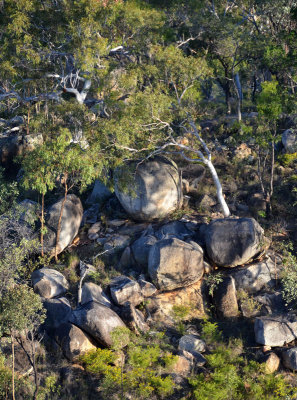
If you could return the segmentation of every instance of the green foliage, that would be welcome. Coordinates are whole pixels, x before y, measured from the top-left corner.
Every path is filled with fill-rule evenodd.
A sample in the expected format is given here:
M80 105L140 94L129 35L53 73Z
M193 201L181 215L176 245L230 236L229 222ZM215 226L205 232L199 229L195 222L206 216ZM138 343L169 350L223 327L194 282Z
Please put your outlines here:
M2 298L0 304L0 324L1 334L15 334L16 332L21 333L28 330L32 331L36 330L45 319L45 312L39 295L34 293L33 290L24 285L16 285L7 290Z
M177 329L180 334L183 335L185 334L185 328L184 321L187 317L189 314L191 308L189 307L191 306L181 305L174 305L172 309L172 314L173 318L177 325Z
M193 392L195 400L263 400L284 400L287 398L294 398L297 392L296 388L289 385L281 375L269 374L265 374L263 366L253 361L248 361L241 355L242 349L242 344L238 340L230 339L227 345L223 342L215 324L208 322L203 326L203 330L210 333L204 337L208 344L211 344L213 349L211 353L205 356L207 360L207 372L198 375L188 380L193 388Z
M297 260L296 256L292 253L293 247L292 243L290 242L282 245L282 252L284 269L283 269L281 278L282 288L282 295L287 305L295 308L297 305Z
M242 307L244 307L247 311L247 312L251 314L257 312L261 310L261 304L256 300L246 291L242 289L241 289L237 291L237 297L240 302Z
M214 272L209 274L204 277L204 281L208 287L209 295L213 297L214 293L218 286L223 280L224 275L223 274L222 272Z
M29 266L27 262L28 257L34 253L35 253L38 247L38 243L36 240L28 239L27 236L30 236L31 231L29 227L20 221L20 216L25 210L12 209L5 217L0 220L0 300L4 293L16 282L21 282L27 279L27 270Z
M0 204L0 215L4 214L7 210L15 205L16 201L17 198L19 194L17 182L12 182L10 183L6 182L3 176L4 169L0 166L0 191L1 195Z
M162 342L160 335L154 339L150 334L142 338L134 336L131 332L123 329L114 333L114 344L113 349L98 349L80 357L88 372L101 376L103 380L102 385L102 389L105 394L119 399L129 395L138 399L145 399L154 395L158 398L165 398L173 392L174 388L174 384L170 376L163 377L163 374L175 363L175 357L170 354ZM123 337L126 342L128 335L130 340L127 346L126 356L118 350L123 344Z
M262 83L262 90L257 99L257 109L260 115L265 117L270 121L276 120L280 115L282 111L283 104L282 103L282 98L279 90L277 81L268 81Z

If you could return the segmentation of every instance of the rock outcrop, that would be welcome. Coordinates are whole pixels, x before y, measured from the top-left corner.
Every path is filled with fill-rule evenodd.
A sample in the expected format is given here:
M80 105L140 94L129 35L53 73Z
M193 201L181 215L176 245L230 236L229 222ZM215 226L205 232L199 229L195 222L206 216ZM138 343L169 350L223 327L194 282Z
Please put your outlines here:
M95 302L90 302L73 311L71 320L70 322L77 326L86 332L94 339L100 344L108 347L112 345L112 337L111 335L114 329L117 328L125 327L125 325L118 315L113 311L109 308L99 303ZM125 344L123 342L123 347Z
M284 147L286 153L293 153L297 152L297 129L287 129L282 135L282 143Z
M36 270L32 273L31 278L34 290L37 293L43 298L52 299L50 298L61 296L66 293L69 288L69 284L63 274L56 270L49 268L40 268L42 269Z
M204 272L203 257L203 252L200 248L180 240L175 238L171 239L165 239L158 241L149 251L148 272L152 280L157 287L162 290L171 290L182 287L188 286L202 278Z
M297 317L293 315L286 316L286 315L274 315L261 317L256 318L254 327L255 333L255 338L257 343L273 347L282 346L292 341L297 338Z
M83 215L83 209L82 204L80 200L77 196L73 194L68 194L66 200L63 211L61 223L61 229L57 254L61 253L73 240L77 234L82 221ZM63 198L51 206L47 213L46 222L47 232L44 237L44 247L45 251L49 253L53 253L55 248L56 242L56 236L58 224L59 217L63 200Z
M117 169L115 176L115 193L126 212L133 218L137 220L148 221L165 217L182 205L182 199L181 178L177 167L175 163L167 158L158 156L151 160L139 163L134 162Z
M216 265L224 267L233 267L245 264L261 251L263 247L264 233L257 221L252 218L242 218L238 219L232 218L216 219L210 223L207 228L205 237L207 253L209 257Z

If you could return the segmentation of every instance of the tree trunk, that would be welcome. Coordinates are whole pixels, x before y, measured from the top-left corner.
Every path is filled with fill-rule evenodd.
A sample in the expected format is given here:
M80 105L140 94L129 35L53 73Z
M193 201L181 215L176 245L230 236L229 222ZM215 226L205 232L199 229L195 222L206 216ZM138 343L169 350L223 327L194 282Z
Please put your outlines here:
M67 177L65 175L65 189L63 203L62 201L61 208L58 222L57 229L56 243L55 250L55 261L58 262L57 254L57 250L60 236L62 216L66 200L67 200L68 187L66 181L67 181Z
M41 218L41 238L40 236L41 244L41 256L44 257L44 195L42 192L42 201Z
M33 395L33 399L36 400L37 398L39 387L38 377L38 373L36 363L36 345L34 341L33 333L31 333L32 335L32 339L31 337L32 343L31 341L32 351L32 357L34 374L35 386L34 394Z
M210 171L216 187L217 193L217 197L223 212L224 216L225 217L229 217L231 214L228 206L225 200L223 193L222 186L221 184L215 168L211 161L212 160L205 160L205 163L208 167Z
M14 365L15 363L14 344L14 338L12 334L11 335L11 339L12 357L12 399L15 400L15 367Z

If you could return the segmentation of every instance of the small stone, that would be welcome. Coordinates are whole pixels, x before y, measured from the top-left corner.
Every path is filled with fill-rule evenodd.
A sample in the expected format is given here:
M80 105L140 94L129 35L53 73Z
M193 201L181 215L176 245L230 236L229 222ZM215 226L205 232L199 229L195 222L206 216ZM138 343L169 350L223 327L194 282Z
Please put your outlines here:
M97 233L91 233L93 234L88 234L88 238L91 240L95 240L99 238L99 234Z
M97 222L91 226L88 231L88 235L93 234L95 234L99 232L101 228L102 224L101 226L101 222Z
M151 283L147 281L142 279L138 279L138 282L140 286L142 295L145 297L148 297L153 295L157 292L157 288Z
M193 335L185 335L180 338L178 346L179 350L184 350L194 355L195 357L196 353L207 351L206 350L206 343L201 339Z
M280 364L280 360L278 356L274 353L272 352L264 356L262 363L265 363L265 371L267 374L271 374L278 370Z
M271 347L272 346L264 345L262 349L263 353L265 353L271 351Z
M191 365L191 363L188 359L181 355L177 355L177 360L173 367L175 373L183 376L187 376L190 374L193 367L193 362Z

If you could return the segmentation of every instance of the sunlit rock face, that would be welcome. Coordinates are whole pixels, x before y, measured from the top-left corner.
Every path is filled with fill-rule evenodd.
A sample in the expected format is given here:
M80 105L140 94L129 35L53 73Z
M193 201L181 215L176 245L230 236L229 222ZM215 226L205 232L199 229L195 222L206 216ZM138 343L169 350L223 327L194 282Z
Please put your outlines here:
M181 206L182 202L181 175L180 177L177 165L172 161L164 157L155 157L154 159L146 162L134 162L124 167L117 169L115 176L115 192L120 202L127 213L136 220L148 221L165 217Z
M57 249L58 254L62 252L73 240L77 234L83 217L83 209L82 204L79 198L73 194L67 195L67 196L62 215L61 226L61 230L58 244ZM63 199L60 199L59 201L52 205L48 211L47 216L46 222L47 232L44 238L44 247L45 251L49 253L53 252L56 244L56 236L59 218L61 210Z

